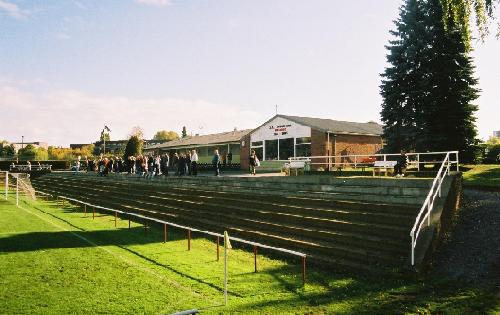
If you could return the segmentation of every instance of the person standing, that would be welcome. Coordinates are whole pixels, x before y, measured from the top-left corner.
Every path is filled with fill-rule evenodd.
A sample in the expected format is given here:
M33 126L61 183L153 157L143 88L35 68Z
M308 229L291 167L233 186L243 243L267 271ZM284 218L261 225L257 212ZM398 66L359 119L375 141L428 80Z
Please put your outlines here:
M197 176L197 168L198 158L199 160L196 150L192 150L191 159L191 167L192 175Z
M228 164L231 165L232 163L232 158L233 156L231 151L230 150L227 156Z
M161 172L166 176L168 176L169 161L169 157L168 153L165 153L161 158Z
M394 167L394 175L397 177L404 177L404 171L407 167L408 161L405 151L401 151L401 154L395 166Z
M181 153L179 157L178 164L178 175L181 176L185 175L186 167L186 158L184 153Z
M214 168L215 172L215 176L220 176L220 164L221 160L218 149L215 149L214 151L214 155L212 159L212 164Z
M175 175L178 176L179 174L179 156L177 152L175 154L174 152L173 160L172 164L174 169Z
M191 175L192 173L192 167L191 152L188 150L186 154L186 170L188 175Z
M252 150L249 159L250 171L252 175L256 175L256 168L259 164L259 161L257 156L255 150Z

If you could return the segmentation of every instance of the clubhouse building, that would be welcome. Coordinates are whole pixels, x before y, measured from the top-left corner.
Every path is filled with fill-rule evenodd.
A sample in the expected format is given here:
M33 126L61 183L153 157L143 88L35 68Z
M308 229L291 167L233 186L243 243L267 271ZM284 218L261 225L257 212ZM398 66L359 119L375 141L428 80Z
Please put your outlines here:
M239 130L215 134L188 137L160 144L150 145L144 148L145 153L167 154L181 153L189 150L196 149L200 157L200 163L210 163L214 150L218 149L225 163L240 164L242 169L247 169L249 165L249 157L251 150L255 150L263 165L270 164L279 164L291 157L323 156L362 154L373 154L380 151L382 147L382 126L374 122L360 123L317 118L279 115L273 117L257 128L238 131Z

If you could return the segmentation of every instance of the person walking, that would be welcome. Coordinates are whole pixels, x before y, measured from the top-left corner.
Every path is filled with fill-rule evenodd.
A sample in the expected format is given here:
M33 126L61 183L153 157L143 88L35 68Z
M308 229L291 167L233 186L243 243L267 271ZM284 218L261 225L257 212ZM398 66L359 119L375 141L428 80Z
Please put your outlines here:
M191 167L192 175L197 176L197 168L198 158L199 160L196 150L192 150L191 159Z
M256 167L259 166L259 162L260 163L255 151L256 150L252 150L249 159L250 171L252 175L256 175Z
M220 166L221 160L218 149L215 149L214 151L214 155L212 159L212 164L214 168L215 172L215 176L220 176Z

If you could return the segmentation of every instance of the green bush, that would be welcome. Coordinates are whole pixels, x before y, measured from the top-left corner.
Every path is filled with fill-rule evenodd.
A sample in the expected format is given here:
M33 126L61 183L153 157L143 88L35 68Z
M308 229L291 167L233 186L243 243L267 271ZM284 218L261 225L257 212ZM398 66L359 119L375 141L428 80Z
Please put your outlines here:
M500 144L488 144L486 147L485 152L485 156L483 162L483 163L488 164L500 164L499 155L500 157Z

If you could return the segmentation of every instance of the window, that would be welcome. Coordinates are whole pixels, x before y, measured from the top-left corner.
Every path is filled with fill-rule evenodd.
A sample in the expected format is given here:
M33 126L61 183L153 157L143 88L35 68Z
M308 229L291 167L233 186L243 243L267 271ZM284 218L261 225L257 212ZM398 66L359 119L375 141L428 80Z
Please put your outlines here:
M296 145L296 157L307 157L311 156L311 144L303 144L299 145Z
M309 137L305 137L301 138L296 138L296 148L295 146L296 153L296 157L307 157L311 156L311 138Z
M252 142L251 145L252 147L256 147L261 146L263 145L263 141L259 141L255 142Z
M294 156L294 138L288 138L286 139L280 139L279 142L279 159L282 160L286 160L289 158Z
M266 140L265 143L265 160L277 160L278 158L278 140Z
M296 138L296 143L297 145L302 144L310 144L311 142L311 138L309 137L304 137L302 138Z

